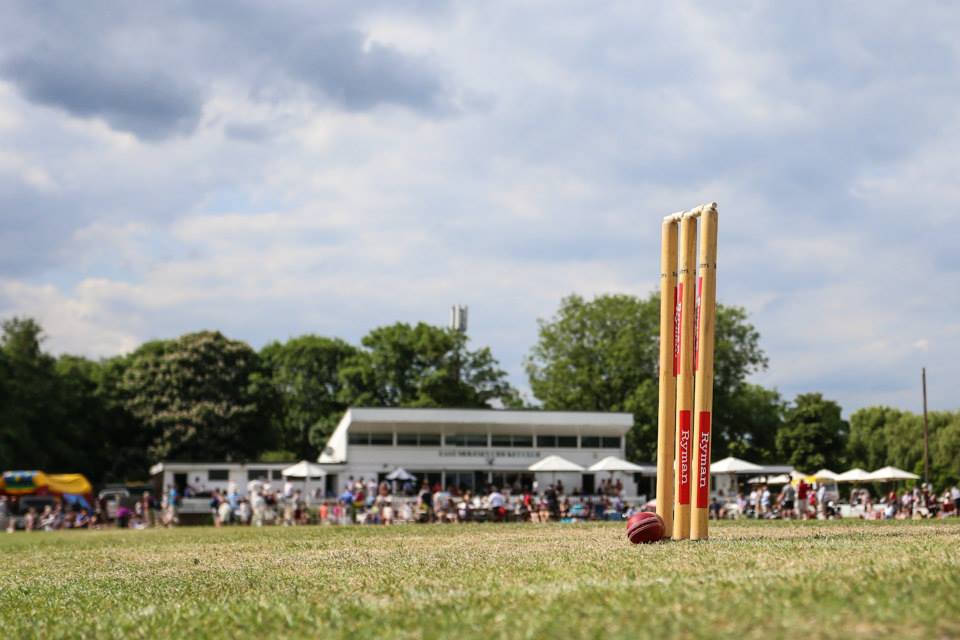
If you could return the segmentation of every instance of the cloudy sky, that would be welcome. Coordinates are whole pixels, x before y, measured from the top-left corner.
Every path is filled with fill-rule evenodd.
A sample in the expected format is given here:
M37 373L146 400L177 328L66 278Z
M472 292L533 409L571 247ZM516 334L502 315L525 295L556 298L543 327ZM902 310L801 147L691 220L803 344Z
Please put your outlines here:
M919 368L928 366L932 408L955 408L960 368L960 40L960 9L951 3L721 3L626 3L317 2L298 3L4 3L0 11L0 316L33 315L44 324L51 350L99 356L127 352L143 340L212 327L256 345L308 332L358 339L372 327L398 320L446 323L452 302L469 303L472 340L491 346L516 385L526 388L521 361L536 337L536 320L552 315L564 294L648 293L657 285L659 228L662 215L714 199L720 204L719 301L747 308L770 358L770 369L756 380L788 395L817 389L851 410L874 402L919 409Z

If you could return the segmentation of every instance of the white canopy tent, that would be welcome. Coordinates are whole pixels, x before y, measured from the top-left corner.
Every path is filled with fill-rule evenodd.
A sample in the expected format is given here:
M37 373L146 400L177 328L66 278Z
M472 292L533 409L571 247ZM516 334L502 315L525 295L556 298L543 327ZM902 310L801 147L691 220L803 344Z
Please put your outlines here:
M578 464L557 455L551 455L545 457L529 466L527 470L535 472L550 472L554 473L563 472L583 472L585 468Z
M324 479L327 474L324 468L319 464L306 460L303 460L293 465L282 470L281 474L286 480L295 479L302 479L304 482L304 490L303 494L309 503L311 497L310 484L311 479Z
M652 473L656 473L656 467L652 465L639 465L622 459L615 456L608 456L591 465L588 470L592 472L603 471L611 472L638 473L648 474Z
M892 466L887 466L869 473L869 480L878 482L904 480L918 480L920 476Z
M860 468L854 468L838 475L835 479L836 482L841 483L851 482L854 483L859 483L872 481L871 474Z
M740 474L755 473L763 471L763 467L731 456L721 460L711 463L711 473L720 474Z
M321 478L327 475L325 470L321 465L305 460L303 460L295 464L282 470L281 475L285 477L296 478Z
M838 474L835 473L828 469L824 468L814 473L813 475L818 481L825 480L834 481L838 478Z
M751 474L765 471L762 466L737 458L731 456L711 463L711 473L714 475L724 475L729 476L729 481L728 488L731 484L734 495L738 489L736 477L739 474Z
M558 473L581 473L585 470L583 466L557 455L549 455L529 466L527 470L537 473L551 473L551 479L555 484Z
M403 467L398 467L386 475L386 480L393 481L399 481L403 482L416 480L416 476L407 471Z

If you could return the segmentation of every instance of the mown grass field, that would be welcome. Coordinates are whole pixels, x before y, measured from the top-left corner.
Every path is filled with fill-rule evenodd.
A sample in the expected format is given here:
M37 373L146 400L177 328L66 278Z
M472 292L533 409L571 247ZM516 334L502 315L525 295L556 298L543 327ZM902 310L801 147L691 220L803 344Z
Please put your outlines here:
M729 638L960 638L960 521L948 523L725 523L713 528L710 542L630 546L621 525L498 525L264 529L196 529L15 534L0 536L0 628L5 637L206 637L549 638Z

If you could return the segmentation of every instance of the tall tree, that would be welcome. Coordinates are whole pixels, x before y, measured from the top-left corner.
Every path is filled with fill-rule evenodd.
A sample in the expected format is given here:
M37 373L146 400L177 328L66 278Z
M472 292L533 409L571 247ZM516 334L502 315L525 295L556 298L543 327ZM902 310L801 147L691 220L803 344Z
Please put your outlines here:
M850 419L850 437L847 449L851 465L871 469L891 465L922 475L923 471L923 417L914 413L893 408L880 406L863 408L853 413ZM931 479L938 487L960 480L960 428L960 412L933 411L929 415L930 453Z
M778 432L776 438L777 451L781 460L807 472L812 472L824 467L837 468L845 463L844 454L848 438L849 426L842 418L840 406L836 402L824 399L821 393L799 394L786 411L783 425Z
M207 331L185 335L173 340L148 342L135 352L123 376L124 407L146 427L149 443L148 451L152 459L212 460L227 459L251 459L275 442L270 417L275 405L272 389L263 371L258 354L245 343L228 339L218 332Z
M943 488L951 485L955 486L960 483L960 412L949 413L943 412L935 412L938 417L944 418L939 423L931 443L931 479L936 487Z
M474 350L467 349L467 335L455 331L420 323L414 326L403 322L371 330L362 340L362 349L345 361L341 369L341 399L347 404L367 406L440 407L488 407L498 402L508 405L516 404L516 394L506 380L506 375L487 347Z
M644 299L627 295L600 295L589 301L575 294L565 298L553 319L539 321L539 338L525 361L532 392L546 409L569 410L622 411L634 413L635 425L627 440L629 456L651 460L656 452L658 386L659 294L653 294ZM746 314L742 309L717 305L714 398L715 427L721 448L738 439L736 409L744 403L736 401L748 375L766 367L766 358L759 346L759 333L747 321Z
M262 348L260 355L281 405L274 416L281 449L293 452L297 458L315 459L346 407L341 397L340 369L344 362L357 353L357 349L343 340L312 335L303 335L283 343L273 342Z
M53 468L58 466L69 452L63 441L60 422L55 414L58 398L58 387L54 358L42 351L43 330L34 319L14 317L3 322L0 340L0 371L3 401L0 405L0 464L5 468Z
M783 423L786 404L776 390L768 389L761 386L744 382L729 392L724 402L718 404L715 410L715 420L716 426L713 432L712 454L715 460L730 455L761 463L775 463L779 460L776 445L776 437Z

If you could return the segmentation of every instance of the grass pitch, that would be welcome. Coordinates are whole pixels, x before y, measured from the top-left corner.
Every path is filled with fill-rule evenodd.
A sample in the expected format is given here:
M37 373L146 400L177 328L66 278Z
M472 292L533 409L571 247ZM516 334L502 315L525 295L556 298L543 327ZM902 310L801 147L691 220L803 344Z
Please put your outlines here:
M362 527L247 528L43 533L0 535L0 627L5 637L254 637L541 638L734 637L837 638L862 637L933 638L960 636L960 520L949 523L876 522L810 523L725 523L711 528L711 541L630 546L621 525L497 525Z

